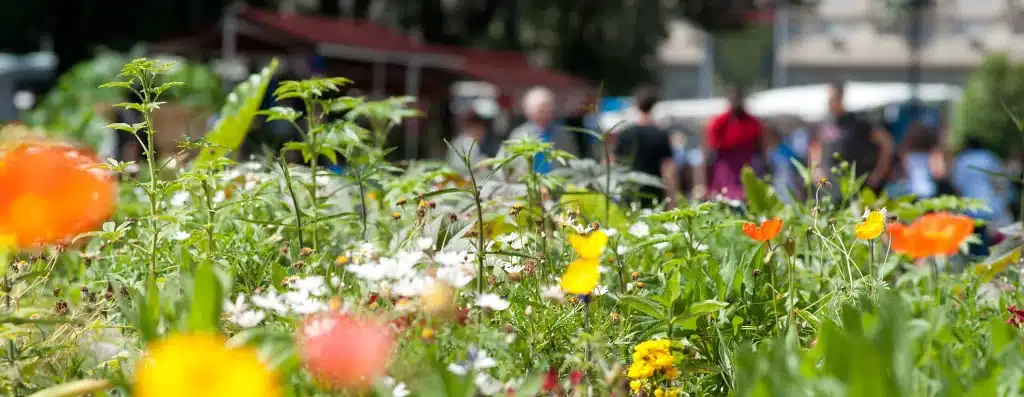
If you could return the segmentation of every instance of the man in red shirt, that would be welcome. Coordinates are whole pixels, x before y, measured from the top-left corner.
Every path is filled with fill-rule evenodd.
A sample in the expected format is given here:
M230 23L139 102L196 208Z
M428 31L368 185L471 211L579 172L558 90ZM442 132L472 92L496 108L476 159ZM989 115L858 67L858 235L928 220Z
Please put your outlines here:
M763 147L764 127L758 119L746 111L744 105L744 94L742 88L736 87L729 91L728 96L730 107L726 112L712 118L707 125L706 134L706 143L709 153L714 155L708 174L709 185L708 192L712 197L720 194L730 199L744 199L744 194L741 182L741 171L744 166L751 165L756 171L761 169L759 155Z

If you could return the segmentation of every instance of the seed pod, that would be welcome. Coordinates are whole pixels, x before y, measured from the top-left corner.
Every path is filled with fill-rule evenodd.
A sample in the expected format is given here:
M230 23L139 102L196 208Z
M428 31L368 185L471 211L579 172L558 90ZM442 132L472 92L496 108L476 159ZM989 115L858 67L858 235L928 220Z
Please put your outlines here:
M639 278L640 274L639 272L635 271L631 273L631 276L632 280L636 281Z
M454 222L458 220L458 215L454 213L450 213L449 216L449 220L450 222Z
M404 206L407 202L408 201L404 198L401 198L396 201L396 205L400 206Z
M788 255L792 257L795 253L795 243L792 237L791 237L786 240L785 245L785 249Z
M753 268L752 274L755 278L756 277L760 276L761 272L761 270L756 268L754 270Z
M68 305L66 301L62 300L58 300L55 304L54 309L55 313L60 316L65 316L69 314L70 310Z
M392 212L391 217L395 220L397 220L401 218L401 213L397 211L393 211L395 212Z
M300 256L302 257L306 257L310 256L313 252L313 249L308 247L303 247L300 251Z

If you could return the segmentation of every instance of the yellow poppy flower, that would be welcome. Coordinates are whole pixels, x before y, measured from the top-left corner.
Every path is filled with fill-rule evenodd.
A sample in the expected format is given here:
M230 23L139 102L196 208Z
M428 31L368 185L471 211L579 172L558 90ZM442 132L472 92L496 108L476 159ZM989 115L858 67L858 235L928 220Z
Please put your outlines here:
M259 360L255 348L228 348L223 338L214 334L195 334L191 335L175 335L151 345L147 354L136 366L132 396L138 397L278 397L282 394L276 373L269 369Z
M582 259L578 259L570 264L563 275L560 282L562 290L568 293L582 295L590 294L597 286L600 278L600 274L598 269L599 264L596 260Z
M567 293L583 295L590 294L596 287L600 281L599 262L601 252L607 243L608 237L602 230L596 230L587 235L569 235L569 242L580 257L570 264L561 278L561 288Z
M608 236L601 230L595 230L586 236L573 234L568 237L570 243L580 258L589 259L598 259L608 240Z
M869 240L877 238L885 229L885 215L884 210L880 211L872 211L867 214L864 221L855 226L855 234L858 239L865 240Z

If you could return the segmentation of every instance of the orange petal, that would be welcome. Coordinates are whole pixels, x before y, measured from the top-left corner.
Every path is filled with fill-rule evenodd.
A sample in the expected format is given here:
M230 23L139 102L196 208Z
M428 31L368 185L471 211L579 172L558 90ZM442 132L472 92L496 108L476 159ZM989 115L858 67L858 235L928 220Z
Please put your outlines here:
M780 231L782 227L783 223L781 219L777 217L764 221L761 226L763 241L773 239Z
M764 241L762 238L761 228L752 223L748 222L742 225L742 229L745 234L752 239L759 241Z

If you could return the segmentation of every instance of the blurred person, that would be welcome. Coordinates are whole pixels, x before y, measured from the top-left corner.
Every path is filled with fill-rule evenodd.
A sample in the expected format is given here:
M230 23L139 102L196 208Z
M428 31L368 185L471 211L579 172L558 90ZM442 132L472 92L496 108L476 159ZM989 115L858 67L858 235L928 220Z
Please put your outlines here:
M533 137L545 142L552 143L555 150L562 150L577 156L581 154L575 139L572 135L566 132L555 118L555 97L552 91L544 87L534 87L524 95L522 105L527 121L510 132L509 140L518 140L527 137ZM545 154L538 154L534 160L533 172L545 174L551 171L555 165Z
M674 159L673 144L668 132L656 126L650 112L659 99L659 92L654 87L641 87L635 93L633 106L636 111L636 122L617 133L617 142L614 153L616 159L638 172L660 177L665 187L644 186L639 189L639 197L634 200L647 208L653 207L658 200L664 199L669 209L676 205L678 169Z
M939 185L937 181L942 175L936 174L945 170L935 168L933 152L938 146L937 136L920 123L914 123L906 127L906 132L901 147L900 157L905 185L904 190L906 194L911 194L919 198L930 198L939 195Z
M987 221L987 224L976 228L986 246L998 237L998 229L1014 222L1014 216L1010 210L1010 202L1014 195L1010 180L992 173L1006 173L1007 169L1002 163L1001 158L994 152L986 148L981 141L973 137L968 137L965 145L965 149L956 156L952 168L951 179L953 186L962 197L978 199L984 202L991 211L970 211L966 213L973 218ZM981 255L985 252L975 252Z
M741 182L741 170L748 165L753 166L755 171L761 171L760 155L763 149L764 127L759 119L747 112L744 105L745 96L742 87L733 87L728 91L729 109L710 120L706 130L706 143L709 154L714 154L708 172L709 194L721 194L729 199L739 200L745 198Z
M596 98L590 96L583 101L565 120L565 126L568 127L568 133L572 135L576 141L576 145L581 151L580 158L595 158L600 157L595 154L597 140L594 136L586 133L580 130L587 130L596 133L603 133L594 113L594 107L596 103Z
M860 115L846 111L844 104L844 83L839 82L831 84L828 101L829 118L820 126L810 149L809 160L814 167L814 179L818 180L824 177L832 181L830 194L836 199L840 197L839 182L829 171L840 161L847 161L857 176L866 176L865 182L866 186L876 192L882 189L887 181L894 157L894 145L890 134L883 128L875 126Z
M473 165L487 158L482 149L483 142L487 133L487 121L471 108L461 114L458 120L459 124L459 128L457 136L450 142L450 146L447 152L447 160L449 167L465 175L469 175L470 169L462 162L461 154L468 154Z
M782 136L782 127L768 128L767 141L770 150L769 161L772 177L772 182L776 193L783 202L788 204L793 202L795 198L793 193L797 191L800 185L796 179L796 171L792 161L802 161L797 151L788 139L791 135Z

